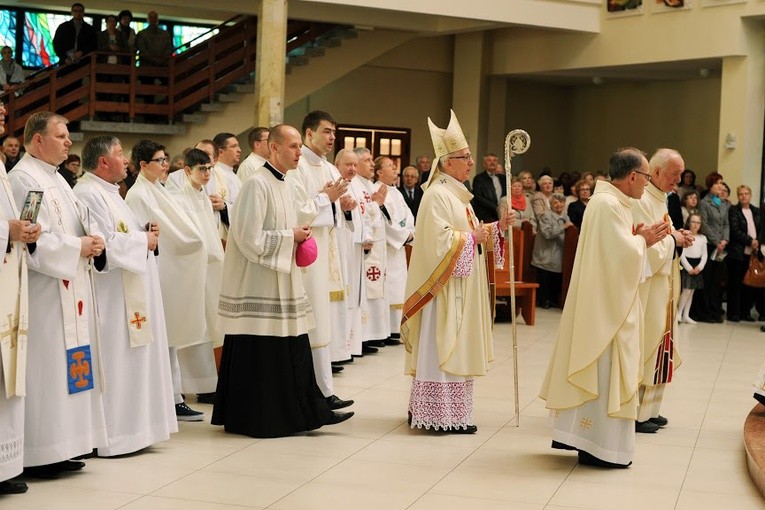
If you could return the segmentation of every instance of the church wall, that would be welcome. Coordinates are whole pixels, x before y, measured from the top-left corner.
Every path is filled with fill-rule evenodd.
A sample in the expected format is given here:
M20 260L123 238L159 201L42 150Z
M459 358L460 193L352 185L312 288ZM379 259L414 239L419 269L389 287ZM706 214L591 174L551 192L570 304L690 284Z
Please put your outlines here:
M578 86L566 86L513 81L508 82L507 114L506 129L521 128L529 132L532 139L532 147L512 169L515 175L522 169L529 169L537 175L543 166L550 166L556 175L563 171L588 171L607 170L607 158L616 148L631 145L650 153L657 148L664 146L675 148L684 155L687 166L702 176L716 169L720 100L720 78L709 78L696 80Z

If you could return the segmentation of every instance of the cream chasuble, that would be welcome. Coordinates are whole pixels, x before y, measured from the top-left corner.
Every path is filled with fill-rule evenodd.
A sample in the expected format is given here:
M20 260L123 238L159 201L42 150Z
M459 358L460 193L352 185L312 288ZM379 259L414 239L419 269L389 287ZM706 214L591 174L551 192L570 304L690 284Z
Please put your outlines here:
M27 385L24 460L25 467L54 463L90 452L94 448L107 446L101 392L103 387L98 345L95 341L97 324L92 296L91 261L80 257L81 236L97 232L94 224L86 225L88 213L78 202L71 189L55 167L33 157L28 152L16 166L9 177L17 207L21 206L30 190L42 190L44 194L38 220L42 233L36 244L35 256L29 259L29 322L28 363L36 368L27 374ZM87 381L91 375L94 390L70 393L90 387ZM87 358L85 346L90 346L90 362ZM67 356L68 348L75 355Z
M630 208L632 199L607 182L600 181L589 203L580 235L568 297L563 311L556 346L540 393L548 409L559 410L571 409L598 398L607 399L607 416L634 420L637 416L637 389L642 376L640 361L640 348L642 337L642 311L638 290L644 273L645 242L642 236L633 235L633 220ZM602 394L602 381L598 374L598 361L606 350L610 352L611 360L607 384L607 394Z
M166 329L156 261L153 252L148 251L145 224L139 221L119 194L119 188L87 171L74 188L75 194L90 211L93 222L105 236L105 243L110 262L109 271L95 275L101 329L109 334L109 341L102 346L102 355L109 378L109 389L103 394L109 445L98 450L98 456L113 456L131 453L168 439L170 434L177 431ZM160 237L165 233L160 226Z
M456 376L468 377L485 375L489 363L493 358L492 315L489 301L488 282L484 257L474 251L468 277L454 277L455 267L467 244L472 244L472 231L479 225L470 204L472 195L463 184L440 172L430 178L430 184L422 199L415 231L416 240L412 251L406 286L406 298L401 327L401 338L406 348L405 374L416 375L420 342L434 343L438 366L442 372ZM435 315L435 329L426 339L421 332L421 312L426 305L432 305ZM493 237L498 236L498 230L493 228ZM495 256L501 257L500 249Z
M158 182L153 183L140 174L128 192L125 201L141 225L151 222L157 222L160 228L158 266L164 314L167 325L168 344L172 347L184 347L204 342L205 318L205 271L207 256L201 234L177 200Z
M638 421L645 421L653 417L658 417L663 391L663 385L671 381L674 371L681 363L674 337L675 322L674 317L676 306L670 305L671 298L676 298L680 288L679 263L673 263L675 248L674 238L670 234L646 250L646 256L651 275L640 286L640 294L644 315L644 333L641 348L642 385L649 387L641 397ZM666 194L649 182L641 199L632 202L633 221L635 225L642 223L648 225L669 219L666 202ZM671 280L669 274L676 272Z
M293 228L297 226L293 190L280 176L279 172L262 166L242 185L241 198L234 206L235 214L226 251L219 307L222 329L225 334L294 337L306 333L315 326L309 300L303 287L303 279L294 259L295 246Z

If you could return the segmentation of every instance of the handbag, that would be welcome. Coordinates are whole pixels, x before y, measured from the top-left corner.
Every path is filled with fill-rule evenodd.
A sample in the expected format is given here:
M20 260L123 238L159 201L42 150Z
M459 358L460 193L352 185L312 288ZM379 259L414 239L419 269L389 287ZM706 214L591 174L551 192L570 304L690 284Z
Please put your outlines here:
M760 260L756 253L753 253L750 259L749 266L743 280L743 283L748 286L761 288L765 287L765 259Z

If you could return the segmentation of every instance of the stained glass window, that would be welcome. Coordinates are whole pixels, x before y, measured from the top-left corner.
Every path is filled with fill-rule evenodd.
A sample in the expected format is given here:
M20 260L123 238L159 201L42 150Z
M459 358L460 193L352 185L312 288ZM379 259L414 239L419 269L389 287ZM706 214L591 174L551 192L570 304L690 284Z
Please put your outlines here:
M15 50L16 43L15 39L16 35L16 12L9 10L0 10L0 46L9 46Z
M24 12L24 24L22 55L22 65L33 67L45 67L59 62L53 47L53 37L58 26L71 18L71 14L59 14L36 12ZM93 18L87 16L83 18L89 24L93 25Z
M187 47L182 48L180 51L184 51L200 43L218 33L217 29L210 31L210 27L175 25L173 28L173 47L178 48L182 45L190 43Z

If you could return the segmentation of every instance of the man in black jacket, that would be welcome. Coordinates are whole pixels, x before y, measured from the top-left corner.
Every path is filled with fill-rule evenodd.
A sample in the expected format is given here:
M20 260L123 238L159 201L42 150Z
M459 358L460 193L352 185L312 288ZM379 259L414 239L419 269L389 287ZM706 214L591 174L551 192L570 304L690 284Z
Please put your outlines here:
M423 191L419 184L419 173L417 168L413 166L407 166L402 173L402 186L398 187L404 198L406 203L416 220L417 214L423 194Z
M53 41L54 49L56 54L62 62L69 64L77 61L85 55L97 49L97 33L94 28L83 19L85 11L84 6L80 3L74 3L71 8L72 19L59 25L55 33Z
M493 222L499 219L497 208L499 204L499 200L506 194L506 179L505 175L501 173L501 169L498 158L494 153L489 153L484 157L483 162L484 172L476 175L473 180L473 195L472 204L477 217L484 222Z

